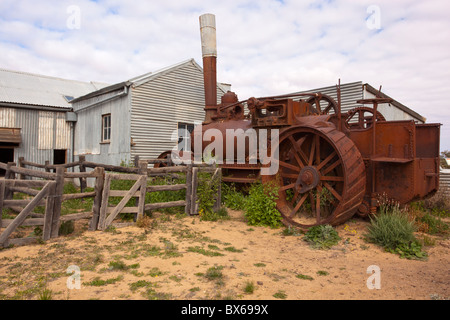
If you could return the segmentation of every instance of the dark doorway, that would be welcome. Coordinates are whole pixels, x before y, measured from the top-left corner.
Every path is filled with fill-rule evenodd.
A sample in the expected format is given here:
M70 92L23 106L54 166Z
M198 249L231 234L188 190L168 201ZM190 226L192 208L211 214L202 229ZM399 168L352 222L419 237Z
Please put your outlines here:
M15 161L14 160L14 148L13 148L2 146L2 144L0 144L0 162L6 163ZM0 169L0 176L2 176L2 178L5 174L5 170Z
M62 164L66 163L66 151L68 151L64 149L62 150L56 150L55 148L54 153L54 157L53 164Z

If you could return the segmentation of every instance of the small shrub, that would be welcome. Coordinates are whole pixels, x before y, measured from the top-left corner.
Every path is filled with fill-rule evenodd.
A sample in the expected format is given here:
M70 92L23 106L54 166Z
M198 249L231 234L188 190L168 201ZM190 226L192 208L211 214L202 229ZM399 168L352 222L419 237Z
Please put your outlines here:
M308 242L313 248L318 249L328 249L337 244L341 239L338 234L336 230L330 225L317 225L319 226L314 226L308 229L309 230L305 233L304 240Z
M449 231L449 225L441 220L442 219L433 216L428 213L427 212L424 216L420 217L417 219L419 223L422 223L426 225L426 232L430 234L447 234Z
M152 286L152 283L148 281L144 280L140 280L136 282L134 282L130 284L129 285L130 290L134 292L135 291L141 288L147 288Z
M215 266L208 268L208 269L205 275L203 276L209 280L218 280L223 278L223 274L222 272L223 266Z
M424 208L425 208L438 214L441 216L447 216L447 218L450 214L450 198L447 196L448 192L448 188L440 188L438 192L432 197L424 200L423 203Z
M368 233L366 236L366 240L381 246L387 251L399 254L402 258L415 259L425 259L427 255L422 250L422 245L417 240L414 235L415 228L414 221L410 219L407 214L401 211L397 208L392 209L391 211L381 212L373 218L371 218L371 223L368 228Z
M230 218L226 209L227 208L222 207L217 211L211 210L213 209L208 210L200 209L199 213L200 219L200 220L205 221L212 221L225 220L230 219Z
M228 208L235 210L245 210L245 206L246 198L244 194L236 189L235 185L233 184L222 183L222 201L224 205Z
M153 227L153 221L149 216L145 215L141 215L137 218L136 225L137 227L147 229Z
M207 173L198 173L197 201L198 205L199 212L201 220L216 221L219 217L218 213L214 212L213 208L216 201L217 193L218 195L219 180L215 179L211 182L211 174Z
M39 292L39 296L38 300L52 300L52 293L53 293L51 289L46 288Z
M128 266L122 261L111 261L109 264L109 270L119 270L123 271L128 269Z
M254 292L255 288L255 286L253 282L251 281L247 281L244 288L244 292L248 294L252 294Z
M295 228L290 225L289 225L282 231L282 235L285 236L299 236L303 234L303 232L302 231Z
M273 297L280 299L285 299L287 298L287 294L283 291L279 290L278 292L273 295Z
M409 220L407 215L398 210L395 210L391 212L382 212L371 218L371 223L368 227L368 233L365 238L370 242L377 244L388 249L395 249L399 244L411 242L415 240L414 233L415 229L413 221Z
M299 274L295 276L297 277L297 278L305 280L313 280L313 277L307 275Z
M245 216L247 219L249 225L256 225L274 227L279 227L281 224L281 215L276 206L276 201L278 197L278 188L274 183L262 184L261 182L257 182L252 184L249 190L249 195L246 201L245 210Z

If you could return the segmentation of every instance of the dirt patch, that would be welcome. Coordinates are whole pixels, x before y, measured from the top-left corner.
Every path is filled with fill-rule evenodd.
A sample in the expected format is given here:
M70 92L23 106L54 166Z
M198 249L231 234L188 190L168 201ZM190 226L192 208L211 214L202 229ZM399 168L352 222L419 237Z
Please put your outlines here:
M249 299L253 300L292 299L383 299L392 300L415 299L446 299L450 298L449 253L450 243L448 239L437 238L434 245L425 248L429 256L425 262L403 259L363 240L368 222L360 219L354 219L336 228L342 239L339 244L328 250L313 250L303 239L303 235L284 236L283 228L275 229L247 225L242 212L229 210L232 219L216 222L200 221L198 217L181 217L155 214L151 228L145 229L134 226L123 227L111 232L91 231L78 232L76 236L63 237L40 244L0 250L0 297L4 299L39 299L48 288L53 300L122 299L174 299L179 300L216 299ZM367 280L371 275L367 270L373 265L380 267L380 289L368 289ZM69 276L66 272L70 265L79 271L81 289L68 289L67 282ZM73 285L77 285L75 273L69 282ZM88 224L86 220L78 223Z

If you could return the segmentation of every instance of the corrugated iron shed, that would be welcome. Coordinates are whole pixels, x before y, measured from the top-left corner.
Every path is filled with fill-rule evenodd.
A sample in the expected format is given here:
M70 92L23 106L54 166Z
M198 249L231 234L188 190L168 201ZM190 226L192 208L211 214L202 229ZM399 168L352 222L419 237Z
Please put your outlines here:
M204 118L204 92L202 67L193 59L189 59L154 72L150 72L104 88L72 100L71 104L78 117L78 121L75 130L75 154L85 154L88 160L99 162L106 161L111 164L119 164L123 161L127 162L137 155L144 159L153 159L163 152L171 149L178 143L172 140L172 134L177 131L180 124L188 124L201 123ZM101 119L104 114L111 114L112 124L111 140L106 143L101 143ZM230 88L230 84L218 84L217 97L218 103L223 94ZM87 131L91 133L88 137L84 136Z

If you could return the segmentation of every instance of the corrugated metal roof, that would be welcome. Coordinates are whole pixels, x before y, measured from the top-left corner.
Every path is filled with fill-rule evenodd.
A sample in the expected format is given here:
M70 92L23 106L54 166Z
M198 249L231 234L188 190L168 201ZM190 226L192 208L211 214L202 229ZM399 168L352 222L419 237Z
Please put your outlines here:
M96 82L85 82L65 79L11 70L0 69L0 102L27 105L44 106L66 108L72 108L64 96L75 98L108 86L107 84Z

